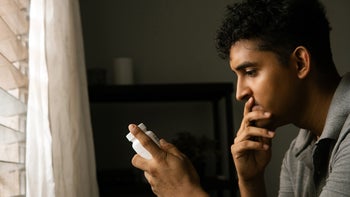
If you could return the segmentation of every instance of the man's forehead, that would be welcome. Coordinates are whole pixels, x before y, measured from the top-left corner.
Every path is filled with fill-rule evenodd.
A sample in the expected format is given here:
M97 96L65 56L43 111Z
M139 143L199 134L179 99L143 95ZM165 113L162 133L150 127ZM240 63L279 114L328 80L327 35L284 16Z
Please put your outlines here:
M248 51L259 51L259 47L258 42L257 42L253 40L240 40L231 45L229 57L230 62L233 58L233 57L235 54L236 53L243 50Z

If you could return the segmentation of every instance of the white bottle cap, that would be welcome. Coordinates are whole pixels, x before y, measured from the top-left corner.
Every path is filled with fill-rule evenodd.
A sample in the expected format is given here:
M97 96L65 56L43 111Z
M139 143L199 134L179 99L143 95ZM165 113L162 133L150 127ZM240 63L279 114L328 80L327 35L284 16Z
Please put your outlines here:
M142 131L146 132L147 131L147 127L142 123L141 122L138 126Z
M131 133L129 132L126 136L126 137L131 143L135 138L135 136Z
M126 137L131 143L135 138L135 136L131 133L129 132L126 136ZM138 126L142 131L146 132L147 130L146 126L142 123L141 122Z

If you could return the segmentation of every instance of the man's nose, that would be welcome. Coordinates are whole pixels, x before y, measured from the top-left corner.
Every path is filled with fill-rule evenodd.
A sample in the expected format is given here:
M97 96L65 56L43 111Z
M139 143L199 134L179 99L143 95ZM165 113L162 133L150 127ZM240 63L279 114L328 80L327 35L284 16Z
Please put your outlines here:
M250 88L247 86L246 86L240 82L237 82L236 95L236 99L239 101L243 101L247 100L252 96L252 92Z

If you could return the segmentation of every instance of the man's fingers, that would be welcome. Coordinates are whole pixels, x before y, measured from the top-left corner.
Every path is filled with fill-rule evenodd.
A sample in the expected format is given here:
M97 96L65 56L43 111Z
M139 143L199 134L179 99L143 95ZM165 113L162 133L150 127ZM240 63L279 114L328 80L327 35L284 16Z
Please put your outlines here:
M141 144L152 156L156 155L161 154L162 151L156 143L140 129L137 125L133 124L130 124L129 127L128 126L130 132L139 140Z
M258 111L252 111L245 115L243 119L241 124L241 128L244 128L248 126L253 126L255 125L251 123L254 123L256 121L257 121L270 118L271 117L271 113L270 112Z
M253 97L250 97L246 103L245 102L244 111L244 115L243 113L244 116L250 112L252 107L253 107L254 101Z
M152 176L146 171L144 171L144 175L147 181L151 184L152 184Z
M144 171L148 171L149 169L148 170L149 166L148 168L149 163L147 162L150 162L146 159L145 159L139 155L137 154L135 155L133 156L135 157L133 157L131 162L133 166Z
M234 141L234 143L241 142L239 141L249 140L253 137L264 138L270 139L274 137L275 136L275 132L267 130L267 129L260 128L254 127L248 127L246 128L245 128L244 132L241 132L240 135L237 135Z
M270 145L266 144L262 142L246 140L247 141L241 141L243 142L236 143L231 146L231 152L233 157L237 159L244 155L247 151L254 150L259 150L264 151L269 149Z
M165 152L170 153L174 155L179 157L183 155L182 154L177 148L177 147L172 144L167 142L166 140L162 139L161 138L160 143L161 147Z

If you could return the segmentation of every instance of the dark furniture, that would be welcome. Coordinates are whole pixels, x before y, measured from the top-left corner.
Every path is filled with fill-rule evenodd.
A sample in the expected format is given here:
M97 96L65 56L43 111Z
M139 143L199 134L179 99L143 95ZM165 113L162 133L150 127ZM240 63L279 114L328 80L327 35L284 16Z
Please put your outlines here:
M213 107L213 120L214 126L213 130L215 134L215 139L218 140L222 139L222 134L225 134L227 146L228 161L218 158L216 162L216 173L219 175L223 174L222 163L220 162L228 162L229 169L229 174L225 175L226 179L207 178L202 181L203 187L208 190L217 190L220 197L223 190L229 190L231 196L235 196L237 188L237 186L234 167L229 149L233 140L233 133L234 129L233 124L233 108L232 104L233 88L233 84L229 83L198 83L196 84L155 84L133 85L99 85L89 86L89 97L91 103L136 102L163 102L200 101L204 101L211 102ZM226 122L225 124L226 131L223 131L222 126L220 123L220 101L224 100L225 116L224 118ZM99 172L98 177L100 186L100 190L107 189L102 187L102 184L108 182L108 179L106 173ZM146 188L148 188L143 185L136 187L141 191ZM220 150L221 146L220 143L217 143L216 148Z

